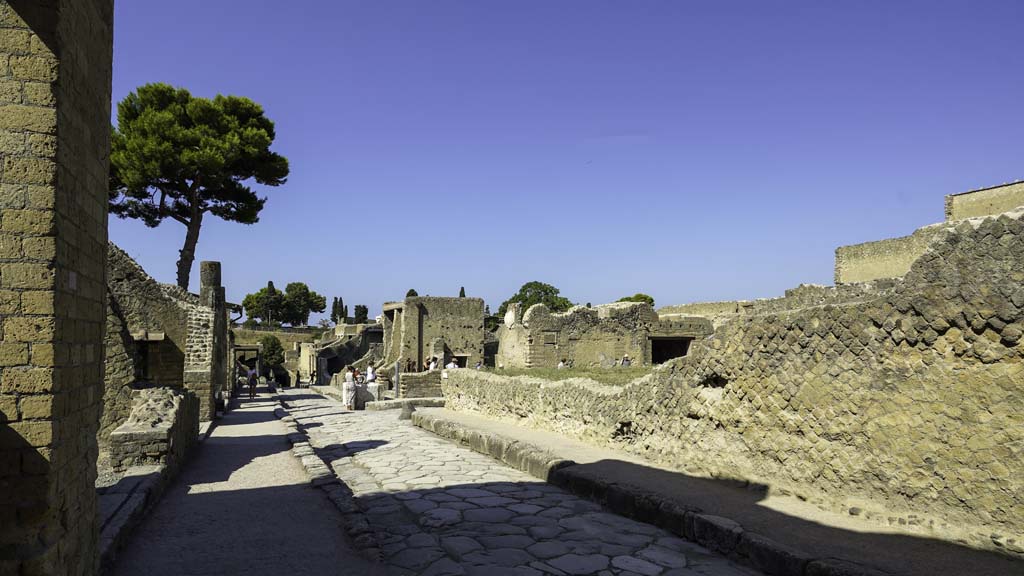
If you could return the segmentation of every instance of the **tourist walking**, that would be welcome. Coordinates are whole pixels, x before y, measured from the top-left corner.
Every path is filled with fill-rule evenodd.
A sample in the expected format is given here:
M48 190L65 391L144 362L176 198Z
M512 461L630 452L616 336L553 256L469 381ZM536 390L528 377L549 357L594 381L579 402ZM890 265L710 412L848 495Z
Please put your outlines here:
M249 370L248 377L249 399L255 399L256 395L256 389L258 382L258 374L257 369L253 368Z

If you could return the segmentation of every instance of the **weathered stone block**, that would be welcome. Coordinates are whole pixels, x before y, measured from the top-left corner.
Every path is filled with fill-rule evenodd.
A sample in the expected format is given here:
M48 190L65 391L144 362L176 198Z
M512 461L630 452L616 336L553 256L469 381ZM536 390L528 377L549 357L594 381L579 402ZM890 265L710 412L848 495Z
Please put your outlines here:
M0 366L14 366L28 364L28 345L24 343L4 341L0 343Z
M56 165L52 160L9 156L4 158L3 171L3 183L51 185L56 177Z
M45 368L28 368L24 369L12 368L6 368L0 378L0 393L11 393L15 392L27 394L34 394L51 392L53 385L53 370Z
M21 417L26 420L41 419L48 419L52 416L53 401L53 397L49 395L39 395L35 396L25 396L21 398L19 402Z
M48 342L53 340L55 321L54 317L12 317L4 320L3 325L4 340L13 340L21 342Z
M13 232L27 234L51 234L55 223L53 211L31 210L25 210L4 210L2 217L2 225L1 229L7 232ZM55 252L51 250L47 256L52 258Z
M24 80L48 82L53 82L57 80L58 68L58 63L56 59L42 55L29 55L27 56L11 56L9 62L11 74L17 79Z
M27 106L16 104L0 106L0 129L16 131L26 131L47 134L56 134L56 109L48 107Z
M14 262L0 264L0 282L4 288L29 289L53 289L55 276L52 266L42 263L23 263Z
M7 424L12 431L20 436L21 439L30 446L35 447L47 446L53 441L53 426L52 422L46 421L20 421Z

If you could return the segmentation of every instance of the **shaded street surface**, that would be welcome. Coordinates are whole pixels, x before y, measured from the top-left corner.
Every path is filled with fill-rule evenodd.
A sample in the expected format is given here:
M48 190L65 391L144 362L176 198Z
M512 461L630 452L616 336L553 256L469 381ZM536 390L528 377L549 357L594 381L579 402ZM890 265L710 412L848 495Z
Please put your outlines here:
M263 393L257 400L246 401L220 421L208 439L202 443L153 511L136 530L114 564L112 573L118 576L240 575L255 576L357 574L383 573L380 569L360 557L346 538L337 510L322 491L311 486L306 472L293 455L282 424L272 415L277 403Z

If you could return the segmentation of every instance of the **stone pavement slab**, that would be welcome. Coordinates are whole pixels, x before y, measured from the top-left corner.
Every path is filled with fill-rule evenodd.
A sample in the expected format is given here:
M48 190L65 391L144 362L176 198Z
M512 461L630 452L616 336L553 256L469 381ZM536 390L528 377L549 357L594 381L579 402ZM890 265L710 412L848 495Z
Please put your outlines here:
M283 391L281 395L295 424L304 432L312 449L345 483L360 511L364 545L378 547L389 572L400 576L413 574L561 576L566 574L680 576L755 576L759 573L651 525L609 513L599 505L573 495L479 453L443 439L398 419L396 411L344 411L336 401L306 393Z
M992 552L981 551L940 540L902 533L897 529L884 530L851 516L839 517L796 499L767 494L735 482L699 478L662 468L633 455L589 444L548 431L533 429L469 413L438 409L420 409L414 415L413 422L444 437L458 441L572 491L606 503L616 511L663 525L717 551L745 558L745 562L773 574L933 576L939 574L984 576L1024 575L1024 563Z

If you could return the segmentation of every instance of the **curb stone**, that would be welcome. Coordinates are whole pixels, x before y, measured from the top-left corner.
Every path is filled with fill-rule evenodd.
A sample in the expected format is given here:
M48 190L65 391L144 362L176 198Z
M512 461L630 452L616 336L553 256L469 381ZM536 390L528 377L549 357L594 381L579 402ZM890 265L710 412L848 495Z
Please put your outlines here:
M413 412L412 423L439 436L453 440L584 498L597 502L615 513L662 528L772 576L894 576L889 573L844 559L819 558L743 528L739 523L675 501L669 497L625 483L610 482L586 472L574 461L562 458L540 446L499 434L475 430L441 415Z
M369 524L362 509L345 482L346 477L336 473L338 468L333 469L316 454L315 449L309 444L307 436L287 410L288 405L284 397L277 395L272 396L281 406L274 409L274 414L285 426L287 430L286 438L292 443L292 452L301 463L309 476L311 485L324 491L329 499L340 512L344 528L360 555L373 562L382 563L381 546L375 534L369 530Z

